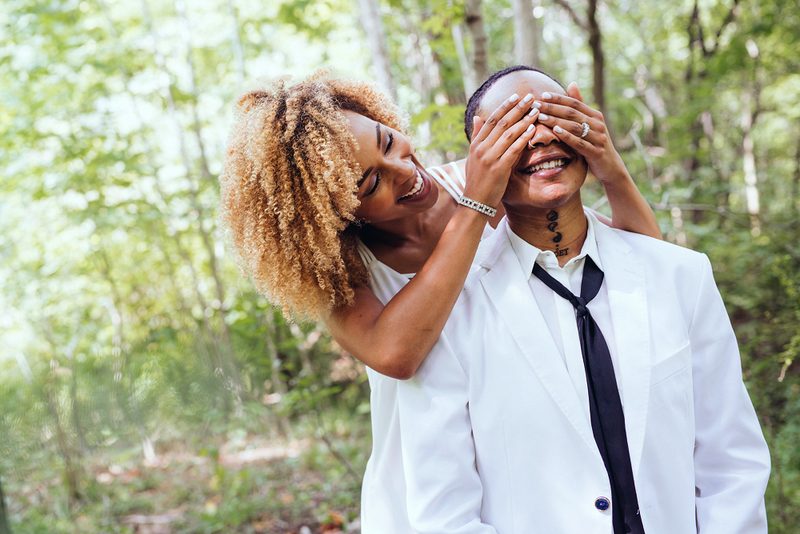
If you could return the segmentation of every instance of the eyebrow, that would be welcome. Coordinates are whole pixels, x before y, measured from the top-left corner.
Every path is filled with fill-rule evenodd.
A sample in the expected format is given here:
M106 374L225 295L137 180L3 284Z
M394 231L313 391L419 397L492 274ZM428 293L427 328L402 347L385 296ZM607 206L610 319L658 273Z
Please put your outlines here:
M380 128L381 124L376 121L376 136L377 140L376 145L379 151L381 147L381 132ZM374 168L371 166L365 170L363 174L361 179L357 183L357 187L360 187L366 179L371 173Z

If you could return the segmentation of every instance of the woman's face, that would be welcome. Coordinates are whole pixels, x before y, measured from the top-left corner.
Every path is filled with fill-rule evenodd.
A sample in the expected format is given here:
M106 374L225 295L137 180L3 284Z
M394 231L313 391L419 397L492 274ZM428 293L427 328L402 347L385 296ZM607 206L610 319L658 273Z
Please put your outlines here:
M349 123L349 129L356 139L358 146L355 157L363 173L358 183L358 197L361 203L355 214L357 218L371 224L393 221L421 213L434 206L438 198L438 188L414 156L408 139L401 133L354 112L344 111Z

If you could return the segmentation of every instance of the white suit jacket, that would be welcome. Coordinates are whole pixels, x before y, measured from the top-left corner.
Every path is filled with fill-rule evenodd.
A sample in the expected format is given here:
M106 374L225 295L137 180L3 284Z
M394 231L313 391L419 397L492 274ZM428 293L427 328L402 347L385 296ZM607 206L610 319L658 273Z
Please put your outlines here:
M607 474L595 443L586 407L582 406L562 359L528 285L528 279L511 247L504 222L481 246L472 272L441 338L413 379L397 385L409 516L416 532L434 534L477 533L613 534L611 508L601 512L594 506L598 497L612 497ZM652 239L595 224L598 251L604 268L619 366L617 373L633 470L644 528L647 534L753 534L767 531L763 498L770 470L769 454L755 413L743 383L737 343L705 255Z

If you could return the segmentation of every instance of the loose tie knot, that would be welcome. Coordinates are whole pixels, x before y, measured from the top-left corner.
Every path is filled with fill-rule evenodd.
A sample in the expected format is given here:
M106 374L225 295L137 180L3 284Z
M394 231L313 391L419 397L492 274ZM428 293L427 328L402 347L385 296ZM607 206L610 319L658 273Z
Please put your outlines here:
M586 316L589 312L586 306L586 301L582 298L574 295L572 303L575 308L577 317L582 317Z

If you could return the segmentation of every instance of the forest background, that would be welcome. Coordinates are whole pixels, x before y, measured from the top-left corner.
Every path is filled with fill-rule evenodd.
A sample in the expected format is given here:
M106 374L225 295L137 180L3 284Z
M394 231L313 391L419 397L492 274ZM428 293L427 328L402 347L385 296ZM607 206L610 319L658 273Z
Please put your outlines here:
M333 342L320 324L292 324L260 297L231 261L216 223L220 171L235 97L259 78L287 75L302 77L327 64L341 74L379 80L409 114L424 163L435 164L465 156L467 148L460 126L466 97L489 72L518 62L538 65L567 82L577 80L587 101L603 110L619 151L658 217L665 239L709 254L741 346L745 378L772 452L772 475L767 494L770 531L777 534L800 532L800 366L800 222L800 2L796 0L301 0L4 0L0 9L0 437L0 534L96 532L265 533L358 532L360 479L370 450L368 387L362 367ZM602 190L596 182L586 185L586 203L605 211Z

